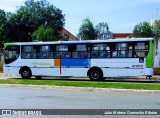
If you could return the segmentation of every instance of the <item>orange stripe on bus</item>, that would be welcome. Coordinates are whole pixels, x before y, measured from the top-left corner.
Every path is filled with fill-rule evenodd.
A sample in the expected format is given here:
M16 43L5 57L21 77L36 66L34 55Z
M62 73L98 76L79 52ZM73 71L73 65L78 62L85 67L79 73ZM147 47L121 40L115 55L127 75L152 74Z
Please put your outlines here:
M60 67L60 59L54 59L54 66L56 66Z

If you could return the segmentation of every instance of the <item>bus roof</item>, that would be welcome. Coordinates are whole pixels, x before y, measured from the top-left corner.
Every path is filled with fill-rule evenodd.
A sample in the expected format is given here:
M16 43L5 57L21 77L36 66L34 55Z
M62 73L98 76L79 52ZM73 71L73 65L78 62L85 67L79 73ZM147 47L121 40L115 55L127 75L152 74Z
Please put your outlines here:
M21 42L9 43L5 43L5 45L8 45L6 46L11 45L30 45L45 44L76 44L91 43L100 43L115 42L128 42L141 41L145 41L154 40L154 38L125 38L123 39L114 39L100 40L88 40L74 41L60 41L46 42Z

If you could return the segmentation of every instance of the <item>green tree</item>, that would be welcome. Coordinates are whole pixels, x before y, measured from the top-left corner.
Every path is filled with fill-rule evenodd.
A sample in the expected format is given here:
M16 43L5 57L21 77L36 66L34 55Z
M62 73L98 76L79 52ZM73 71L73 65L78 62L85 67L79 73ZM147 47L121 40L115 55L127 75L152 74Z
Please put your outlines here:
M65 19L64 20L64 15L63 15L61 10L52 5L51 5L45 0L36 1L36 2L33 0L27 0L24 5L25 6L20 6L16 13L10 15L8 19L6 24L7 34L7 39L12 42L13 41L21 41L19 42L28 41L32 41L32 33L38 29L38 27L43 26L48 28L52 28L54 29L53 36L55 36L57 40L58 39L59 33L59 31L63 28Z
M153 34L151 25L147 22L142 22L144 23L140 23L135 26L133 32L133 36L136 37L153 37Z
M155 47L155 56L159 56L158 51L158 45L159 47L158 42L160 41L158 41L160 38L160 20L158 20L154 22L153 27L153 32L155 40L154 39Z
M113 38L113 33L109 31L109 27L107 23L106 22L102 22L100 23L96 26L97 38L100 39L108 39Z
M42 26L37 29L39 30L34 31L32 35L33 42L34 41L55 41L56 39L55 35L54 37L53 34L54 30L51 28L46 28L43 26Z
M96 39L97 36L96 31L93 24L90 20L89 18L85 18L82 23L82 24L79 29L78 38L82 40L92 40Z
M153 32L156 39L160 39L160 20L159 20L155 21L155 23L153 25Z
M5 11L0 9L0 25L1 27L4 23L5 25L6 19L7 21Z
M135 26L133 30L133 36L136 37L141 37L142 29L141 30L142 24L143 23L140 23L136 25Z
M5 41L5 34L6 36L5 29L6 22L7 20L5 11L0 9L0 41Z

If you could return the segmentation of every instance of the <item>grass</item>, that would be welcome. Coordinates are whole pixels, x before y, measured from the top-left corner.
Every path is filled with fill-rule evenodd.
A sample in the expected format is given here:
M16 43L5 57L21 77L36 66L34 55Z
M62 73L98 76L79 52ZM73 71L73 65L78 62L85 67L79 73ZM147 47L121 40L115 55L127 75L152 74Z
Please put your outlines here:
M61 80L30 80L24 79L26 80L20 79L14 79L10 80L10 79L8 80L0 80L0 84L14 84L31 85L40 85L57 86L63 86L80 87L87 87L104 88L109 88L126 89L132 89L149 90L160 90L160 84L152 84L142 83L144 84L140 83L128 83L122 82L124 83L120 82L101 82L85 81L77 81Z

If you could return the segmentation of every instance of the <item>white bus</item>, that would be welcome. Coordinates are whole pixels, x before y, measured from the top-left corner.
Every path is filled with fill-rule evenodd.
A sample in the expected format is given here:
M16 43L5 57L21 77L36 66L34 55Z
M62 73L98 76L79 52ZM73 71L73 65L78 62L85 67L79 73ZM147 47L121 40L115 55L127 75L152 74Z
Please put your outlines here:
M20 74L22 78L26 78L28 79L33 76L37 78L37 79L41 79L41 77L48 76L89 76L90 80L102 80L107 77L121 77L142 76L151 77L153 73L153 55L154 51L153 42L153 38L133 38L135 39L129 38L131 39L117 39L101 40L79 41L70 41L48 42L37 42L9 43L5 43L4 48L5 46L5 55L4 74Z

